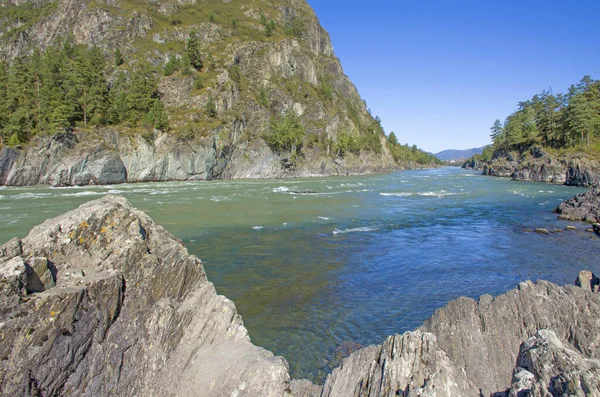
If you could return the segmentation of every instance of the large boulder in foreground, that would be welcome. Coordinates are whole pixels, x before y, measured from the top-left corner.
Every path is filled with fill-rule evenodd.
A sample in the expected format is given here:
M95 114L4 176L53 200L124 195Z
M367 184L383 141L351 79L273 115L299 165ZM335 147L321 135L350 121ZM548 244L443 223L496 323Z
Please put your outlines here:
M105 396L109 395L130 396L228 396L232 395L273 396L288 395L289 379L287 364L283 359L253 345L232 302L216 293L212 284L208 282L201 261L188 254L183 244L121 197L107 196L37 226L22 240L14 239L0 248L0 393L4 396Z
M579 221L584 221L592 223L600 222L600 187L589 189L589 190L563 202L559 206L556 211L559 215L559 219Z

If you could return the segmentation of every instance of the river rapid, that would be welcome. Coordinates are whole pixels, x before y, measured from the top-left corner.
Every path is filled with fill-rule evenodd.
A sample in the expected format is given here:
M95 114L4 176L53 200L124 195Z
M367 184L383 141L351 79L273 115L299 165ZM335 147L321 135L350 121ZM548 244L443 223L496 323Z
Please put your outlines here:
M291 376L319 382L351 349L380 342L388 335L416 328L439 307L460 296L499 295L527 279L544 279L561 284L572 283L579 270L586 268L600 273L597 257L600 241L586 231L583 223L558 221L552 211L563 201L584 189L555 185L513 182L451 167L380 175L282 180L260 180L131 184L97 187L58 188L42 187L0 189L0 243L26 235L32 226L105 194L121 194L186 244L190 252L203 260L208 276L219 292L235 302L254 343L285 357L290 363ZM569 223L579 230L545 235L525 231L539 227L564 229Z

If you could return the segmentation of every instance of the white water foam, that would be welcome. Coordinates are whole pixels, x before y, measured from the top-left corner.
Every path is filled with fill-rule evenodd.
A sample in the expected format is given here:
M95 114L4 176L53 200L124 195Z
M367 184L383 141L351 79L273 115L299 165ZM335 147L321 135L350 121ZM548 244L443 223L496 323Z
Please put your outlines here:
M71 193L66 193L59 195L62 196L68 196L72 197L89 196L102 195L106 194L104 192L84 191L83 192Z
M53 194L51 193L31 193L27 192L29 193L22 193L13 197L15 199L33 198L34 199L50 196Z
M260 230L264 228L263 226L255 226L251 229L256 230Z
M373 227L360 227L358 228L354 228L341 230L336 228L332 233L334 236L340 234L345 234L357 232L366 232L379 230L377 228Z
M274 193L278 193L289 192L289 188L284 186L279 186L281 187L274 188L273 191Z
M407 197L412 195L412 193L404 192L400 193L378 193L382 196L389 197Z
M318 217L319 219L326 220L330 220L330 219L329 217L319 216Z

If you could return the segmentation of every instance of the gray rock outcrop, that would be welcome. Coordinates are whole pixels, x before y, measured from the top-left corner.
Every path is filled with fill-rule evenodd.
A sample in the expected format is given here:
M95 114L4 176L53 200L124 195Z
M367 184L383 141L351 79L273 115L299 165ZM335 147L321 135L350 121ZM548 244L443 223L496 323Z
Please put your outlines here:
M387 172L399 169L385 146L383 155L366 152L348 155L343 158L334 158L316 149L306 149L300 161L292 167L286 167L284 160L270 149L261 139L237 147L218 148L214 138L202 138L190 141L184 141L169 134L161 134L149 141L140 135L123 136L106 128L94 134L84 134L82 139L71 133L60 134L51 138L42 138L26 149L20 150L5 147L0 152L0 181L6 186L29 186L43 184L54 186L108 185L129 182L172 181L226 179L285 178L333 175L364 174L376 172Z
M556 211L559 215L559 219L590 222L591 223L600 222L600 187L589 189L589 190L563 202L559 206Z
M491 160L483 165L483 175L502 177L508 177L520 181L554 183L584 187L597 186L600 182L600 164L596 159L591 159L584 155L572 155L559 158L551 155L536 145L520 153L499 150L495 153Z
M534 283L528 281L520 284L517 288L495 298L485 294L478 301L468 298L460 298L451 302L445 307L436 311L434 315L424 323L420 330L435 334L440 348L444 350L452 361L466 372L468 379L482 389L484 395L505 390L511 385L512 373L516 363L520 344L541 329L549 329L555 332L558 338L575 346L583 356L594 359L600 358L600 334L596 331L600 325L600 296L590 293L579 287L567 285L563 287L544 281Z
M223 395L270 396L289 395L289 376L285 360L253 345L232 302L216 294L214 287L207 279L201 262L188 254L184 245L121 197L107 196L36 227L24 239L14 239L0 248L0 314L2 318L0 353L0 393L4 396L36 396L40 395L89 396Z
M560 340L552 330L540 330L521 345L511 389L506 392L506 397L516 397L525 395L534 396L583 396L596 397L600 396L600 360L585 358L574 346Z
M433 334L416 331L388 337L383 345L370 347L357 351L344 360L327 378L322 393L322 397L339 397L362 396L366 397L391 396L404 396L443 397L477 395L478 388L468 380L465 373L448 358L444 351L440 349Z

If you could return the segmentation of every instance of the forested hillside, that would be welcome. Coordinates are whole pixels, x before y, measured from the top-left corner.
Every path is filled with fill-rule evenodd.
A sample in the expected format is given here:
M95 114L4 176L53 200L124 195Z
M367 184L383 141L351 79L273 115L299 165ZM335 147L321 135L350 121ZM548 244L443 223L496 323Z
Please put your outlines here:
M430 158L418 150L394 149L387 142L381 123L371 115L351 81L345 76L326 33L308 4L298 0L176 2L64 0L10 2L0 8L0 116L0 137L4 147L26 148L61 133L75 133L84 146L93 138L100 142L115 142L111 150L126 156L124 141L114 138L114 133L148 144L143 163L152 168L164 168L164 153L178 152L178 145L210 156L193 162L206 164L206 170L191 169L186 173L207 177L274 177L340 173L356 173L388 171L414 163L429 164Z
M491 136L493 140L493 146L484 151L483 159L488 161L495 150L514 150L521 151L536 144L550 150L563 151L580 151L592 154L600 153L600 81L594 80L589 76L585 76L577 85L571 85L567 93L554 94L551 90L545 90L528 100L518 103L517 110L508 116L504 121L496 120L491 129Z

